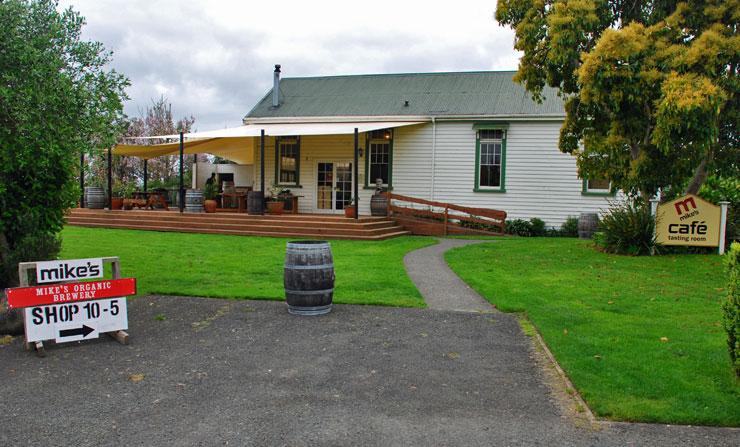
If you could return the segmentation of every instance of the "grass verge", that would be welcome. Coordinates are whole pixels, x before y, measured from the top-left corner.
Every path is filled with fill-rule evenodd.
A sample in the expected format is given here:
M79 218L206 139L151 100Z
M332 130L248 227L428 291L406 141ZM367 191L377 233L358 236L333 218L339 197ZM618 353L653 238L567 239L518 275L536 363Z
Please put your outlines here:
M493 243L462 247L446 252L447 262L458 275L499 309L506 312L525 312L539 330L551 351L597 416L614 420L736 426L740 425L740 386L731 371L726 350L725 334L722 328L720 302L724 294L725 271L719 256L682 255L650 257L629 257L604 254L593 250L590 242L566 238L510 238Z
M61 257L67 259L110 256L120 256L123 276L136 277L139 295L169 295L284 300L283 283L283 266L287 239L274 238L87 228L68 226L62 231L63 245ZM435 239L423 237L402 237L381 241L331 241L336 275L334 303L365 304L410 307L425 307L423 299L407 275L403 263L403 257L407 252L437 243Z

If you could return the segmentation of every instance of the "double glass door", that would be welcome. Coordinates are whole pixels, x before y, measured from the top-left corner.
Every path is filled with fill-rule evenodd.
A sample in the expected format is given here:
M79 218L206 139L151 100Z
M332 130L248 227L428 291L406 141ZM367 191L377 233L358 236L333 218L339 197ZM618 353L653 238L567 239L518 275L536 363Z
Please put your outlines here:
M353 175L352 162L348 161L328 161L326 162L318 162L316 207L319 211L324 212L341 211L351 204L352 200Z

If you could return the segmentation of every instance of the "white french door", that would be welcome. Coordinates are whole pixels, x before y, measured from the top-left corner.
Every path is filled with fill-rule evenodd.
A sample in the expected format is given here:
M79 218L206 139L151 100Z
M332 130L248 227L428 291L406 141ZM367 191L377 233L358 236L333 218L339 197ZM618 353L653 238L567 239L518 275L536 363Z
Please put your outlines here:
M351 161L319 161L317 164L316 189L316 201L315 205L318 212L323 212L330 213L343 211L352 202L353 182L353 167Z

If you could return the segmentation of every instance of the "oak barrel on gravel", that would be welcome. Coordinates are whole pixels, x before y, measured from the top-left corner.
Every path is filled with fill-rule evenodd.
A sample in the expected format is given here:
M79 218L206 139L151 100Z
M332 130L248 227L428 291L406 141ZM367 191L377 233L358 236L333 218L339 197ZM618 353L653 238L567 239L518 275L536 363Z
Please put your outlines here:
M333 258L330 245L327 241L312 241L292 241L287 243L286 255L284 269L284 284L286 300L289 313L297 315L321 315L331 312L335 277Z

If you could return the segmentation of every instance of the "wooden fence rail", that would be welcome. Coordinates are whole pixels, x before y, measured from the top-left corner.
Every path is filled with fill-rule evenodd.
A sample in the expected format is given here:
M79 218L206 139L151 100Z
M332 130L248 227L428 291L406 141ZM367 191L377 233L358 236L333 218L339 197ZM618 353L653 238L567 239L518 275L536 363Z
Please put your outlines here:
M414 234L425 235L446 236L450 234L466 234L499 235L504 234L507 212L493 209L469 207L417 198L386 192L385 195L388 199L388 208L391 215L398 223Z

